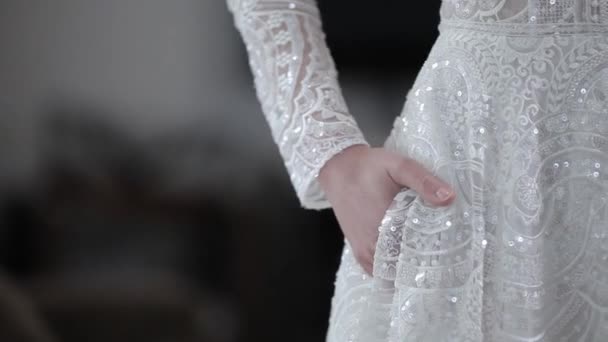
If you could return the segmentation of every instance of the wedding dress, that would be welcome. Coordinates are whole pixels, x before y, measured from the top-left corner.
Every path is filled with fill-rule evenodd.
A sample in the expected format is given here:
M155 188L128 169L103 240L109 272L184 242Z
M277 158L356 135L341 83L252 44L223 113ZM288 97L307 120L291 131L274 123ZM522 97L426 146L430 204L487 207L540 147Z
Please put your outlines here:
M327 337L327 342L370 341L608 341L608 94L608 0L442 0L440 34L407 97L402 114L396 118L384 147L418 160L454 187L458 194L452 206L428 207L414 191L406 188L396 196L380 225L372 278L365 274L346 243L337 275ZM333 62L325 44L318 10L313 0L227 0L246 44L260 102L303 208L318 209L330 207L315 177L322 164L342 149L355 144L368 144L342 99Z

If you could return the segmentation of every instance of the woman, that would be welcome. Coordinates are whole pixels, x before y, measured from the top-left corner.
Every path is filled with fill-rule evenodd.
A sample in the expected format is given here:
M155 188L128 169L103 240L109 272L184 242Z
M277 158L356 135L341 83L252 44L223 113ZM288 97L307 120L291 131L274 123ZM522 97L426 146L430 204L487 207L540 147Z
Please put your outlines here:
M332 60L324 41L319 14L314 0L231 0L227 1L246 44L259 98L303 208L318 209L332 207L346 239L332 305L327 341L608 341L608 197L606 193L608 156L608 0L442 0L440 34L407 97L402 114L396 120L383 148L370 148L343 101Z

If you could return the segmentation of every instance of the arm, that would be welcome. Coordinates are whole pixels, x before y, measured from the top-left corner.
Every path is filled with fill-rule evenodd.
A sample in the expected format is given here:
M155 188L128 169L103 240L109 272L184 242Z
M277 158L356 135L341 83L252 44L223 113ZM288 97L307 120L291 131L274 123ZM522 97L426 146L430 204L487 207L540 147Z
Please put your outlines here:
M329 159L351 145L369 145L349 112L341 93L333 60L326 44L319 13L315 0L228 0L228 6L234 17L235 23L246 45L251 69L253 73L258 98L265 116L290 176L291 181L302 206L308 209L322 209L330 206L318 179L319 172Z

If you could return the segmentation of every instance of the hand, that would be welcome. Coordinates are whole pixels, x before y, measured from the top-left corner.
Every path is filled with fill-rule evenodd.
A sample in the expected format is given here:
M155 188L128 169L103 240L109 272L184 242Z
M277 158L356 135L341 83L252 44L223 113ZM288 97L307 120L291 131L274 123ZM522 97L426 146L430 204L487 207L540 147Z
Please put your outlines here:
M417 161L382 148L373 148L363 145L353 145L333 157L324 165L319 174L319 181L332 208L345 237L351 246L356 259L366 272L372 274L374 256L380 222L393 199L404 186L416 191L425 202L439 206L450 205L455 197L455 193L450 186Z

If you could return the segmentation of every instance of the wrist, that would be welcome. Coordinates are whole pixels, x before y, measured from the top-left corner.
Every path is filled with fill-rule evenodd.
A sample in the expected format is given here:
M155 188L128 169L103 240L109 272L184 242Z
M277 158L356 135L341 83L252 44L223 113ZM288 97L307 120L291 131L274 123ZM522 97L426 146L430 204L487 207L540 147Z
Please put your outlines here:
M355 163L363 152L369 149L370 146L363 144L356 144L347 147L329 159L320 170L318 178L321 187L326 191L330 188L330 184L337 178L343 178L346 172L353 170Z

